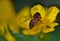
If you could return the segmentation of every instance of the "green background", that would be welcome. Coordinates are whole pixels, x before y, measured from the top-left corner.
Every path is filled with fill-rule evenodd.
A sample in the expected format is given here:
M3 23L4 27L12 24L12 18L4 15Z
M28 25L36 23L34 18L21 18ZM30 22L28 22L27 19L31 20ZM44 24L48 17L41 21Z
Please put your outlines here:
M13 3L17 14L21 8L22 9L24 6L31 6L32 7L34 5L39 3L40 4L46 7L50 7L50 6L54 5L58 7L60 10L60 0L14 0L12 1ZM49 40L52 41L60 41L60 18L60 14L58 14L56 21L57 22L59 23L59 27L58 25L55 29L57 29L53 32L49 33ZM40 41L40 40L39 36L26 36L21 33L19 34L12 34L15 38L16 36L17 41ZM2 39L4 38L0 37L0 41L4 40ZM46 41L47 41L47 40L46 39Z

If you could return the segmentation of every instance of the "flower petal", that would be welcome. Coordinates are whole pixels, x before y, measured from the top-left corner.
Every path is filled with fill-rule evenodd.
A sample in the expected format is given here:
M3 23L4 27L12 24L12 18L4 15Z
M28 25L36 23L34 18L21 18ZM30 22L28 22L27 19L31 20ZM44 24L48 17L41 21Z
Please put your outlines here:
M56 17L59 12L59 10L56 6L52 6L52 8L51 6L47 12L48 16L48 18L51 24L54 20L55 22Z
M6 0L7 1L3 0L5 1L1 1L1 5L2 3L0 10L1 14L0 14L4 20L8 19L12 17L15 17L16 15L16 13L13 7L13 6L10 1Z
M9 21L8 24L10 30L15 33L19 33L19 28L20 28L18 24L16 19L13 19Z
M5 28L7 24L5 24L5 21L1 20L0 21L0 35L4 35L5 31Z
M3 26L0 26L0 35L3 35L5 32L5 30Z
M58 25L58 23L51 23L50 25L49 23L49 28L47 27L44 28L43 31L45 33L51 32L55 30L54 27Z
M20 24L30 19L31 16L30 11L30 7L26 6L28 7L25 7L19 12L17 16L17 20L19 24L20 25L22 25Z
M20 24L20 27L24 28L29 29L29 24L31 19L28 20Z
M35 26L34 27L34 28L25 30L22 32L26 35L35 35L40 32L41 32L41 26L43 26L39 24Z
M3 37L8 41L16 41L16 39L11 35L9 31L7 31L5 35Z
M46 12L45 13L45 8L39 4L36 5L31 8L31 12L32 16L37 12L40 13L41 17L43 18L44 17Z

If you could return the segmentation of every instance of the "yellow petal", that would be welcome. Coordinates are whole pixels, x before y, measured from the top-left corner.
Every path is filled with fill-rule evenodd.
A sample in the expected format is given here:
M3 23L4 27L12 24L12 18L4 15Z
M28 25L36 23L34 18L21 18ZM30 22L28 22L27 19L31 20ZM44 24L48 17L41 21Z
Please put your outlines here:
M24 28L29 29L29 24L31 19L28 20L20 24L20 27Z
M59 24L57 23L52 23L49 25L52 29L53 28Z
M41 17L43 18L44 17L46 12L45 13L45 9L42 5L38 4L36 5L31 8L31 12L32 16L37 12L40 13Z
M1 11L0 15L2 19L0 19L6 23L4 24L10 24L6 22L10 21L10 19L15 18L16 18L16 13L13 7L12 2L11 2L8 0L3 0L1 1L0 2L1 6L0 4L0 13ZM16 23L15 22L15 24L16 24Z
M28 7L24 7L21 11L20 10L17 16L17 20L19 24L20 25L22 25L20 24L30 19L31 15L30 17L30 7L26 6Z
M56 17L59 12L59 9L55 6L53 6L49 8L47 12L49 21L51 24L54 20L55 22Z
M3 35L5 32L5 30L3 26L1 27L0 25L0 35Z
M16 40L12 35L8 29L9 28L5 27L5 31L6 31L4 35L2 36L8 41L16 41Z
M5 32L5 28L6 26L5 22L0 20L0 35L3 35Z
M12 32L17 33L19 33L19 28L20 28L17 22L16 21L16 20L11 21L10 19L10 23L8 23L9 28Z
M1 4L1 10L0 8L1 12L1 15L4 19L5 21L7 18L11 18L14 17L16 13L14 9L12 4L10 3L12 2L5 0L7 1L3 0L4 1L1 1L2 6Z
M9 33L11 32L7 32L3 37L8 41L16 41L16 39Z
M41 32L41 26L43 26L39 24L35 26L31 29L24 30L23 33L26 35L35 35L40 32Z
M50 27L48 28L49 27L44 27L43 30L44 34L45 33L51 32L55 30L54 27L58 25L58 23L52 23L48 25Z

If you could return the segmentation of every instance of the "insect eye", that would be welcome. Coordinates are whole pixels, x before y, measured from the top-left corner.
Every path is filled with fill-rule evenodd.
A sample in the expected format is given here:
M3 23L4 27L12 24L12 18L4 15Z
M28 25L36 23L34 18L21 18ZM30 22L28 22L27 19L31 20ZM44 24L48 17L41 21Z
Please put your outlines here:
M40 15L40 13L38 12L36 12L33 17L36 18L38 18Z

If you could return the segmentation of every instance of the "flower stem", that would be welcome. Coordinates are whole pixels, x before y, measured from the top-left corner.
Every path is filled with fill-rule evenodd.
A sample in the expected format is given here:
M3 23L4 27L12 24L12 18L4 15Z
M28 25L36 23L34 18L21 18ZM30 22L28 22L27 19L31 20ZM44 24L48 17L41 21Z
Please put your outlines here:
M40 33L38 36L39 41L50 41L49 38L50 40L49 35L50 34L45 34L44 32L43 37L41 37Z

